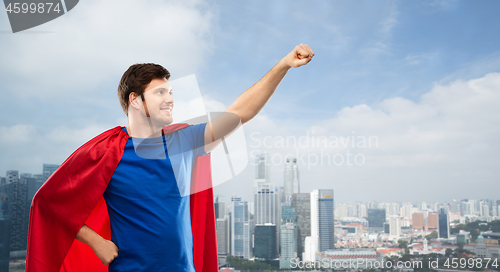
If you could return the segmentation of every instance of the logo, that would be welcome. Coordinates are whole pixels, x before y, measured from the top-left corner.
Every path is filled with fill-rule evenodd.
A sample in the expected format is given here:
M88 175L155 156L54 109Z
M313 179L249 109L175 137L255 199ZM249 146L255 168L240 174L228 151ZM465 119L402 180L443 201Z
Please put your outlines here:
M37 26L53 20L63 15L71 10L78 4L79 0L61 0L57 1L51 0L4 0L6 10L11 26L13 33L23 31Z

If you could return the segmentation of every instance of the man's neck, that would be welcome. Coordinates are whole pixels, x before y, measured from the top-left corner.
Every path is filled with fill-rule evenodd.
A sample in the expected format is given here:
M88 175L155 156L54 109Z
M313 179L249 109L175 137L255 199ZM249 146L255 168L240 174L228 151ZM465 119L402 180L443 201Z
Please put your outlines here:
M162 136L162 127L161 127L146 125L129 124L127 127L127 133L128 133L130 137L141 138L154 138Z

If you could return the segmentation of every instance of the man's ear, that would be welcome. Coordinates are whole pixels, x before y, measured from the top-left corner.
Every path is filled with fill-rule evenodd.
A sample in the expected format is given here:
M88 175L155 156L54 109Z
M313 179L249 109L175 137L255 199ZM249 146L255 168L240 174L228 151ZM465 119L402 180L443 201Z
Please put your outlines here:
M129 95L129 107L131 106L137 109L140 109L140 99L138 95L134 92L131 92Z

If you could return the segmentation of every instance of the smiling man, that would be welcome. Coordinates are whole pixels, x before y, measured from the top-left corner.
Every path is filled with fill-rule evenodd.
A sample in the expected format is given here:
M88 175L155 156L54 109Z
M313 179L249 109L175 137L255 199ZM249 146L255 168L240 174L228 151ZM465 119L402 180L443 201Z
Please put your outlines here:
M168 81L171 73L158 64L134 64L124 73L117 90L122 108L128 119L128 126L114 128L96 137L75 151L40 189L34 198L31 210L26 272L61 271L137 271L218 271L213 224L213 197L211 189L200 192L190 193L194 181L210 179L210 171L200 167L208 160L202 159L236 129L256 116L270 98L289 69L307 64L315 54L308 45L300 44L284 57L256 83L244 92L219 116L209 122L196 125L172 125L174 104L173 91ZM206 217L199 228L194 222ZM100 266L95 264L95 256L101 262ZM87 258L90 248L93 256Z

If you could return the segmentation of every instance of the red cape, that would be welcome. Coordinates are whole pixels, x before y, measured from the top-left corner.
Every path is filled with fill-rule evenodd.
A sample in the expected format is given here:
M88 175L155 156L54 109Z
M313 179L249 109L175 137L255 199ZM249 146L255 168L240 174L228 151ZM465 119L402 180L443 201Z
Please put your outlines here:
M36 193L31 205L29 227L26 266L26 272L95 272L108 271L108 267L103 265L89 246L75 239L77 233L84 223L106 239L111 240L109 218L105 201L102 196L123 154L125 145L129 136L121 127L115 127L97 136L80 147L69 157L60 166ZM207 272L218 271L218 262L213 194L212 188L206 184L212 184L210 162L210 156L206 155L197 158L192 171L192 184L195 193L197 187L209 189L190 195L191 213L191 219L194 247L194 260L196 271L201 272ZM177 124L164 127L164 133L168 134L188 126L187 124Z

